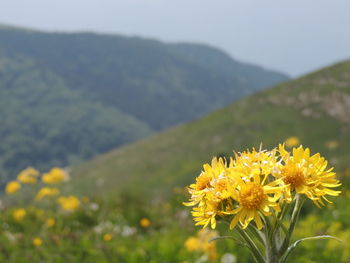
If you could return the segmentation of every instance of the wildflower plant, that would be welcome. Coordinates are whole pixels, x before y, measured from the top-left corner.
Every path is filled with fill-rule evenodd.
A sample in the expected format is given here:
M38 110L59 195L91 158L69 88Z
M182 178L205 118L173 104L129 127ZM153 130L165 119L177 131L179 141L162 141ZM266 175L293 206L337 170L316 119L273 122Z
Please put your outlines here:
M226 223L230 229L238 232L238 240L233 236L217 237L212 240L227 238L235 239L241 244L249 248L256 262L281 263L286 262L289 255L299 243L305 240L314 239L335 238L327 235L309 237L298 240L292 243L293 233L298 220L299 214L305 200L310 199L316 206L321 207L330 202L328 196L338 196L341 192L335 188L341 186L332 168L327 168L328 162L318 153L310 156L310 150L301 146L293 148L291 152L287 151L283 145L279 145L279 147L271 150L253 149L240 153L236 153L228 160L221 158L213 158L211 164L204 164L203 170L197 178L195 183L189 186L190 200L184 204L188 206L194 206L192 213L196 225L215 229L218 222Z

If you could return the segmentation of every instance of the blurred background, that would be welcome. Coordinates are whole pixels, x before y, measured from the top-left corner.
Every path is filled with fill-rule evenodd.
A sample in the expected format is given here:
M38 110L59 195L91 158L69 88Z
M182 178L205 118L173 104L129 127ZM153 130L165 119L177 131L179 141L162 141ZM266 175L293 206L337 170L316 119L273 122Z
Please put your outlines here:
M316 209L310 204L305 207L299 232L300 236L324 233L334 234L346 241L343 245L330 241L319 241L301 246L291 261L300 262L350 262L349 196L350 160L350 36L350 2L345 0L293 1L253 1L223 0L219 3L208 0L74 0L37 0L27 1L14 0L1 2L0 16L0 180L3 191L0 218L0 260L10 262L250 262L248 251L231 241L214 243L203 248L197 244L226 231L219 227L218 232L196 232L189 210L181 205L188 198L185 187L201 172L202 165L216 156L228 157L249 147L272 148L283 142L290 148L301 144L326 157L343 183L343 193L330 208Z

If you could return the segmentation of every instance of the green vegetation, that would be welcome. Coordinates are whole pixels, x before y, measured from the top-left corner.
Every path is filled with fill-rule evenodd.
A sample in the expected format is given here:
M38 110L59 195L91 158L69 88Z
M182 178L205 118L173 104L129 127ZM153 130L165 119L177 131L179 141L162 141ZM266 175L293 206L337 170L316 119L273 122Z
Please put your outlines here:
M0 148L0 173L2 178L10 178L29 165L45 170L53 166L72 165L165 128L192 120L255 91L287 79L285 75L235 61L226 54L216 49L206 46L190 44L166 44L153 40L87 33L48 33L9 27L0 27L0 133L2 141Z

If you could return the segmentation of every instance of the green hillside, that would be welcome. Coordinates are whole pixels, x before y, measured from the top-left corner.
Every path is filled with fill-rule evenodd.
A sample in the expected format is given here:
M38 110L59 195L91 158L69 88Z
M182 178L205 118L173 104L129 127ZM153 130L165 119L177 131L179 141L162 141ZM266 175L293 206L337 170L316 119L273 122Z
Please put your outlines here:
M167 44L147 39L88 33L50 33L18 28L2 26L0 30L0 133L2 142L0 146L0 174L2 178L12 177L19 171L29 165L45 170L53 166L62 166L75 164L160 130L192 120L253 92L285 80L285 75L235 61L226 54L212 47L193 44Z
M1 126L0 131L2 142L0 146L0 171L9 171L34 164L39 164L43 168L49 169L53 164L64 166L68 163L74 163L93 156L98 152L108 151L112 145L118 145L135 140L151 133L151 129L143 122L130 115L124 113L115 108L106 106L97 101L83 101L79 93L68 88L61 77L36 64L33 60L22 57L14 59L0 58L1 71L0 96L0 118ZM110 137L110 133L114 134L115 138Z
M267 148L274 146L292 136L300 138L302 144L327 157L339 172L350 167L349 161L350 131L350 60L316 72L296 80L285 83L263 92L258 93L211 114L197 121L173 129L103 155L75 169L76 181L83 192L88 193L93 187L95 193L106 195L117 193L117 189L134 189L131 191L149 191L167 194L174 187L187 185L197 176L203 163L210 161L213 156L226 156L231 154L233 150L240 151L252 146L259 147L260 143Z

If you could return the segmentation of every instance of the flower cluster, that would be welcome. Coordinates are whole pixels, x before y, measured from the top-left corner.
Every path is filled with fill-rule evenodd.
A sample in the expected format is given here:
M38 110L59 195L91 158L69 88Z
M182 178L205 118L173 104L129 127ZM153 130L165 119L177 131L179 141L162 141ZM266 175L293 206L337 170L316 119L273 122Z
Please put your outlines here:
M33 185L39 183L40 187L35 196L35 201L40 201L46 198L59 196L60 190L55 187L50 187L53 185L57 185L66 181L69 180L69 176L67 172L63 169L56 167L52 168L49 172L42 174L37 170L31 167L29 167L19 173L16 180L8 182L5 188L5 192L10 195L14 194L19 191L23 187L21 186L27 184ZM80 201L77 197L73 196L61 196L57 198L57 202L63 210L71 212L77 210L80 205ZM18 209L23 212L14 213L14 217L16 221L20 221L24 218L25 214L23 214L24 209Z
M59 197L57 201L58 201L59 205L61 206L63 210L68 211L74 211L78 209L80 205L80 202L78 198L74 196L70 196L64 197L66 196L62 196L60 197Z
M47 184L58 184L69 179L67 173L62 169L56 167L54 168L53 168L47 173L42 176L42 181Z
M330 202L326 196L337 196L341 192L331 189L341 185L332 169L327 169L328 162L318 154L310 155L310 150L301 146L292 149L292 152L287 151L283 145L279 145L279 147L269 151L265 150L248 150L241 153L237 153L227 161L221 158L213 158L211 164L205 164L201 173L196 179L195 183L190 185L189 190L191 197L189 202L184 204L188 206L194 206L192 213L197 225L216 227L216 219L221 218L229 221L232 230L238 223L244 230L248 225L253 220L259 230L264 226L264 217L279 213L283 204L291 202L296 195L304 195L310 199L318 206L325 205L324 201Z
M55 196L59 194L60 193L59 189L55 188L46 187L42 187L38 192L36 195L35 199L38 200L42 200L44 197L49 196Z
M36 184L41 178L42 183L50 185L53 184L58 184L68 180L69 176L65 170L56 167L51 169L48 173L44 174L40 177L40 172L32 167L28 167L19 173L16 180L8 182L5 188L5 192L8 194L13 194L17 192L17 191L21 189L22 184ZM38 200L47 195L56 195L57 190L53 188L50 189L46 187L41 191L43 192L39 193Z

